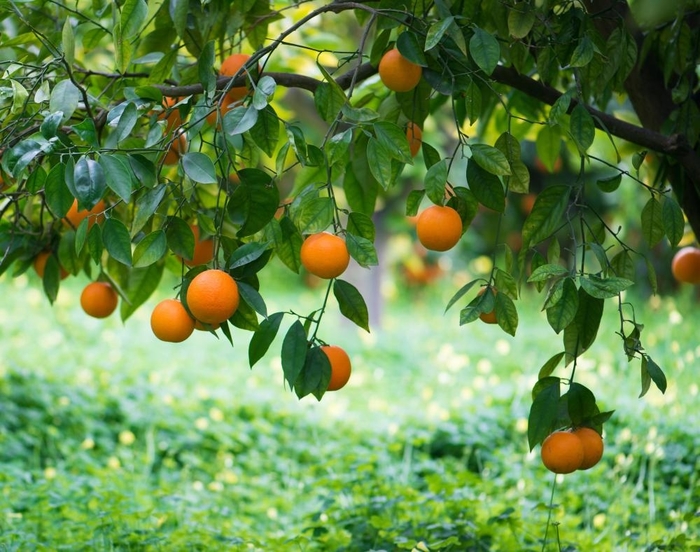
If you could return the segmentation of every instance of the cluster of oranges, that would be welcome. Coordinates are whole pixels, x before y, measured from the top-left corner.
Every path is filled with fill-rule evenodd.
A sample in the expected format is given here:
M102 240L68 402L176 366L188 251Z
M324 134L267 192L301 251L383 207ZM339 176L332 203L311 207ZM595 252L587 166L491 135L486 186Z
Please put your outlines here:
M604 449L603 439L597 431L588 427L580 427L570 431L556 431L552 433L543 441L541 449L541 458L544 465L547 469L557 474L568 474L578 470L587 470L596 465L602 457Z

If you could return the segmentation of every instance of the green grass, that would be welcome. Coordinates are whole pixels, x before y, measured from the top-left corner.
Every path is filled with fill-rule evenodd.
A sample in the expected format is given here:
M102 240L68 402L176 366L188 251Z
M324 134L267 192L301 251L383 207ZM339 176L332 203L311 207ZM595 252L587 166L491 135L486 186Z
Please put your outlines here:
M102 321L87 318L76 306L83 280L66 282L53 308L40 293L38 280L31 275L14 280L0 279L2 346L0 367L0 550L411 550L422 542L431 550L542 550L553 478L527 448L526 425L531 389L540 366L561 348L561 339L549 329L534 298L526 297L520 310L521 324L516 339L481 323L458 327L458 306L443 317L444 305L460 284L445 280L438 289L399 293L386 306L381 327L366 335L330 309L319 337L347 348L353 360L353 379L343 391L300 401L285 388L278 355L280 338L253 371L247 366L247 334L236 330L233 346L202 331L180 346L162 343L153 338L147 321L154 299L124 325L115 317ZM700 447L697 376L693 373L700 351L694 333L697 322L691 290L683 289L677 298L651 301L637 313L645 328L642 341L670 379L665 396L654 388L639 400L639 365L625 361L614 310L609 304L598 341L583 358L576 377L594 391L602 409L617 411L606 427L606 454L598 467L558 479L546 550L700 550L698 462ZM262 284L270 312L287 308L306 313L321 305L323 290L289 287L274 274Z

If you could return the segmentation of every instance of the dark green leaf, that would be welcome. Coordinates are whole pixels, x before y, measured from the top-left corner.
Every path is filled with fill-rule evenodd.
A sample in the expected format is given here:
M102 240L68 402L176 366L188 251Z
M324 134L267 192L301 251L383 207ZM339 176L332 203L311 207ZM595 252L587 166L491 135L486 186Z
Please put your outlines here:
M251 368L267 353L277 334L282 320L284 316L284 312L277 312L262 321L250 340L248 352L249 364Z
M657 245L665 235L664 222L662 214L662 207L660 203L655 197L651 197L645 205L642 211L641 216L642 234L650 247Z
M662 216L664 231L669 240L671 246L676 247L683 237L685 229L685 224L683 212L677 201L670 195L665 197L662 208Z
M102 240L106 249L110 256L124 265L131 266L132 262L131 242L129 232L125 225L120 220L113 218L109 218L104 222L102 232Z
M505 154L495 147L484 144L474 144L470 146L472 156L471 159L477 163L483 169L492 174L497 176L510 175L511 171L509 161Z
M348 233L346 236L346 244L350 255L359 265L366 268L370 266L376 266L378 262L377 254L373 243L368 239Z
M285 378L292 390L304 366L308 348L306 333L302 324L298 319L290 327L287 332L283 341L281 353L282 366Z
M443 159L430 167L425 176L425 190L428 197L432 202L440 206L444 200L447 179L449 168L447 159Z
M506 293L500 292L495 295L495 311L497 323L504 331L510 335L515 336L518 325L518 315L517 310L513 301Z
M538 374L538 380L544 379L551 375L561 362L566 352L561 352L554 355L548 360L545 363L541 368Z
M259 115L255 124L250 130L250 135L263 152L265 152L268 156L272 156L279 140L280 130L280 122L278 116L273 107L268 105L263 109L259 111Z
M571 382L568 392L565 394L567 401L568 414L573 425L577 426L590 418L599 412L594 395L588 388L576 382Z
M563 282L561 290L561 297L552 305L548 307L546 311L548 323L557 334L566 328L574 319L578 310L579 304L579 298L576 286L572 278L566 278Z
M320 347L316 346L309 349L306 356L305 361L294 385L294 389L299 399L309 394L313 394L319 401L326 391L330 382L331 372L330 362L325 354Z
M211 159L205 154L198 152L189 152L184 154L181 160L182 166L185 173L193 182L204 184L210 184L218 182L216 175L216 169Z
M486 31L476 26L473 35L469 43L469 51L472 58L483 72L490 76L498 63L500 56L500 46L496 38Z
M549 238L562 223L562 217L568 205L570 192L570 187L562 185L554 185L546 188L538 195L531 212L525 221L522 232L523 244L523 251Z
M498 177L488 172L472 160L470 160L467 165L466 177L469 187L478 201L486 207L501 213L505 210L505 193L501 182Z
M333 286L333 292L335 297L338 302L340 311L344 316L369 333L369 319L367 306L360 292L350 283L340 279L335 279Z
M165 263L157 263L144 268L130 270L127 283L123 290L126 295L127 300L120 302L120 314L122 321L127 320L140 306L144 304L157 288L161 280ZM97 228L97 224L93 228Z
M553 430L558 416L560 393L560 379L555 377L547 377L538 381L536 385L538 392L534 397L530 410L528 420L528 442L531 451L537 445L541 443Z
M651 379L657 387L661 392L661 393L665 393L667 386L667 380L665 375L663 371L652 359L649 355L645 355L642 357L642 361L646 360L646 369Z
M167 240L164 230L156 230L143 238L136 246L133 253L133 264L134 268L141 268L146 267L160 260L164 256L167 251Z
M572 109L570 120L570 131L573 138L581 153L585 153L589 149L593 142L595 135L595 125L592 117L586 108L580 102Z

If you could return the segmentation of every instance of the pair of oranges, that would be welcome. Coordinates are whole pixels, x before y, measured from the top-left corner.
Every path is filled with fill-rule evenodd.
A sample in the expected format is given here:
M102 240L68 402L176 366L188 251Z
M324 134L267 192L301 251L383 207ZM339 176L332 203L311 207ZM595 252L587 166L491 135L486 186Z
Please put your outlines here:
M604 449L604 444L601 435L593 429L588 427L580 427L570 431L557 431L552 433L543 441L541 451L541 458L544 465L547 469L557 474L568 474L578 470L587 470L596 465L602 457Z

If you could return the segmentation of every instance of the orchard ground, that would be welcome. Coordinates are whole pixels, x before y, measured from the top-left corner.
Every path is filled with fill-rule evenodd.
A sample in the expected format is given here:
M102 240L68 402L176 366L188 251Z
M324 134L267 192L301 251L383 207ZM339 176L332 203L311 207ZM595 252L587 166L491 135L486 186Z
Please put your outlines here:
M328 309L320 338L347 349L354 366L349 385L317 402L311 395L300 401L286 388L276 346L250 371L247 362L248 332L234 331L234 345L199 330L184 344L161 343L151 334L148 316L159 299L172 295L168 284L123 326L116 314L104 320L91 319L79 307L79 294L87 280L81 276L65 280L53 309L43 295L38 277L32 272L16 279L0 278L2 337L0 435L0 548L12 550L403 550L596 550L695 550L700 546L699 425L696 329L700 321L693 287L684 285L676 296L643 300L646 344L670 379L665 396L654 388L639 400L639 363L627 364L618 335L616 312L608 304L598 340L579 361L578 380L595 390L600 405L616 412L605 428L606 453L597 467L558 478L547 545L543 547L553 475L541 465L538 449L528 452L526 421L538 368L559 349L536 297L525 296L517 338L480 322L458 327L458 311L441 312L459 283L447 275L438 285L416 291L390 285L381 325L367 334ZM282 268L261 274L270 312L286 307L305 313L318 307L320 290L292 284Z

